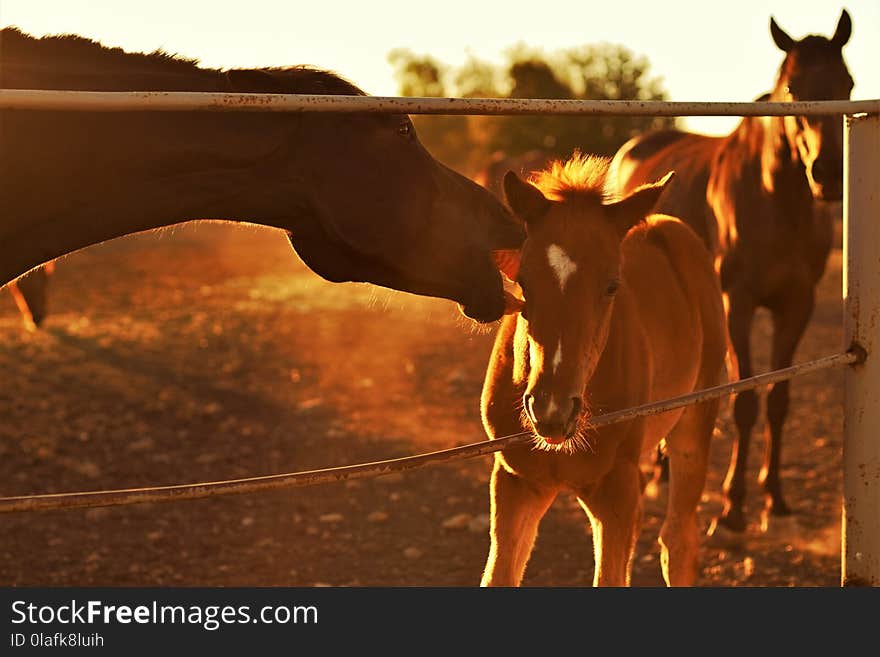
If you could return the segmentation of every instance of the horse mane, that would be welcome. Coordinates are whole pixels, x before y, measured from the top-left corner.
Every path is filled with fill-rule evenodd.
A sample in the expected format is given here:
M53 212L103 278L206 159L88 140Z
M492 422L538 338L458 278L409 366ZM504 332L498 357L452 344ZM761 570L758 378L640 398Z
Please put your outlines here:
M191 74L195 77L207 74L221 75L220 69L201 68L197 59L187 58L160 50L149 53L129 52L117 47L109 47L88 38L72 34L52 35L39 38L26 34L14 26L0 29L0 71L15 66L34 66L83 74L119 75L121 82L126 75L163 74L178 76ZM255 69L233 69L237 71L256 70L266 74L265 88L248 89L257 92L276 92L293 93L311 93L333 95L366 95L358 87L333 72L306 66L292 66Z
M543 170L532 174L529 179L549 198L560 201L578 198L594 200L600 202L607 202L612 195L606 189L606 183L610 162L608 158L575 152L567 161L555 160Z
M136 53L128 52L118 47L109 47L87 38L72 34L49 35L37 38L23 32L14 26L0 29L0 64L9 65L14 63L39 62L48 65L54 60L70 62L75 61L84 67L90 66L111 67L129 67L133 65L148 65L158 70L173 71L198 70L198 60L188 59L160 50L149 53Z
M308 93L330 95L346 95L363 96L367 94L351 82L337 74L333 72L305 65L265 68L257 69L274 77L281 86L285 93Z

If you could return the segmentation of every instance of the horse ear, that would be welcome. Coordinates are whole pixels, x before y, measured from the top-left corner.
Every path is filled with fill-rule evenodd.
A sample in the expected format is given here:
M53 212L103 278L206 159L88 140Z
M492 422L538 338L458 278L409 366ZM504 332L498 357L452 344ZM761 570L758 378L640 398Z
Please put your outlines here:
M850 39L852 31L852 22L850 16L846 10L844 9L839 20L836 30L831 40L832 43L837 46L842 48Z
M226 72L226 78L231 90L235 92L248 93L285 93L278 78L268 71L256 69L231 69Z
M669 181L673 178L674 172L670 171L658 182L641 186L621 200L607 206L613 220L620 229L621 234L625 235L628 230L646 218L656 204Z
M503 180L503 186L507 202L515 215L527 222L539 219L547 212L551 203L538 188L528 182L523 180L513 171L508 171Z
M770 29L772 37L777 47L785 52L789 52L795 45L795 41L784 31L780 28L773 17L770 18Z

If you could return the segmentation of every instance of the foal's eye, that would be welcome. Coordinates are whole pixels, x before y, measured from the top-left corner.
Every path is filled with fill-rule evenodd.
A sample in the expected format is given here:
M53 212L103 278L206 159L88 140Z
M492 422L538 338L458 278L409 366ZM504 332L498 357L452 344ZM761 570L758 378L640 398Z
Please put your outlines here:
M409 120L403 120L398 127L398 134L407 137L411 135L413 131L413 126Z
M605 292L606 295L611 296L615 295L619 289L620 285L620 280L612 280L608 282Z

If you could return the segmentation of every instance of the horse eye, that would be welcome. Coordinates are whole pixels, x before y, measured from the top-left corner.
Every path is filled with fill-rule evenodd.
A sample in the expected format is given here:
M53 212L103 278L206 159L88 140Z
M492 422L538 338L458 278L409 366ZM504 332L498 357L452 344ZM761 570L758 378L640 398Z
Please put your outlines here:
M398 134L403 136L407 136L411 135L412 131L412 125L409 120L405 120L399 125L398 130Z
M608 283L605 291L606 295L611 296L615 295L619 289L620 285L620 280L613 280Z

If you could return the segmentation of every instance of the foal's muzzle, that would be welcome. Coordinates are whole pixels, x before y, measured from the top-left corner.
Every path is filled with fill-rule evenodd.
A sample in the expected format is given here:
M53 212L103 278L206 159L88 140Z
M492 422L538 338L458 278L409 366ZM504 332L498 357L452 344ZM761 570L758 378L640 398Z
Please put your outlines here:
M558 402L549 394L538 394L526 393L523 398L524 408L536 434L552 445L560 444L571 438L575 434L582 408L582 399L578 397L570 397Z

